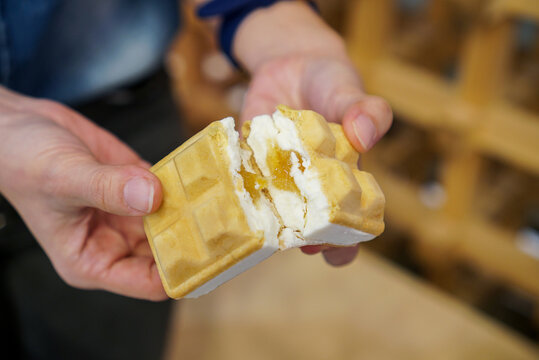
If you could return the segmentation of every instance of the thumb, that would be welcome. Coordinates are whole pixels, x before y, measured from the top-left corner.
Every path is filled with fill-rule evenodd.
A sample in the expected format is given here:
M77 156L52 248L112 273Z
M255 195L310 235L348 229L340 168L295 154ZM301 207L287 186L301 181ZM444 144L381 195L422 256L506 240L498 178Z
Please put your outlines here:
M317 101L313 107L330 121L342 123L344 131L348 139L356 150L363 153L371 149L383 136L388 131L392 124L393 116L391 108L387 102L382 97L366 95L359 86L350 87L346 86L341 87L335 86L335 88L326 90L328 101ZM323 97L324 91L317 96Z
M391 125L393 116L390 106L385 100L379 97L366 95L362 88L361 82L355 69L351 64L327 60L321 63L315 62L306 68L305 82L304 87L309 105L316 111L320 113L330 121L342 123L343 127L348 139L358 152L364 152L368 150L387 132Z
M361 152L365 152L372 148L377 141L388 131L392 123L393 118L392 111L388 103L382 98L375 96L365 96L360 100L352 101L344 106L342 112L342 124L347 137L357 151Z
M67 187L67 194L80 206L97 208L110 213L121 215L141 216L156 211L162 200L162 191L159 179L147 169L134 165L105 165L94 162L80 164L70 170L71 178Z

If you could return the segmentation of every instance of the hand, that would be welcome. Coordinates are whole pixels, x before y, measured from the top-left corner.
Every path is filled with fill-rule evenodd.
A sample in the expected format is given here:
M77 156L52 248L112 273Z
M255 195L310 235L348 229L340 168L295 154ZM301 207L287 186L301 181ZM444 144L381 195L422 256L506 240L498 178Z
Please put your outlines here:
M311 109L323 115L327 120L342 123L345 133L352 144L360 153L368 150L388 131L392 121L392 112L387 102L380 98L366 95L362 89L359 77L347 55L345 45L341 37L324 23L320 17L303 1L279 2L272 6L254 11L243 21L236 34L234 42L234 55L253 77L245 102L242 114L242 122L256 115L274 112L276 104L283 104L300 109ZM357 246L346 248L333 248L321 246L311 246L302 248L305 253L312 254L322 251L323 255L327 262L333 265L343 265L352 261L358 250Z
M392 112L386 101L378 97L366 95L362 89L358 75L351 63L345 59L328 56L298 54L269 61L258 67L254 74L246 97L242 115L242 122L261 114L272 113L277 105L282 103L297 109L311 109L321 114L329 121L342 123L346 134L353 146L360 152L368 151L387 131L392 124ZM337 266L347 264L355 258L358 250L358 245L346 248L337 248L325 246L308 246L301 248L305 254L315 254L322 251L324 257L328 263Z
M17 209L37 240L46 252L58 274L71 286L88 289L102 289L133 297L155 300L166 298L143 228L141 216L156 210L160 203L162 194L159 180L146 169L150 166L117 138L70 109L50 101L27 98L0 88L0 191Z

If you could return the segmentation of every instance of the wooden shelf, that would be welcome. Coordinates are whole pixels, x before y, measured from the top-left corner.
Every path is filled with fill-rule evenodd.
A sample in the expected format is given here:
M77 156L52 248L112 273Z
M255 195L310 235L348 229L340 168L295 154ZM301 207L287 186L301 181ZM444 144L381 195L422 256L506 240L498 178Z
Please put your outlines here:
M459 53L450 55L457 59L455 77L449 78L400 58L392 52L391 43L402 34L394 31L399 12L396 0L356 0L350 6L346 39L350 52L364 79L366 91L387 98L399 120L428 133L431 138L444 137L446 141L437 148L441 171L439 181L444 189L448 201L439 209L428 209L419 199L419 184L414 184L395 174L387 151L395 151L399 146L392 145L390 140L381 142L365 159L366 170L373 172L385 193L387 201L387 217L390 224L409 233L415 241L426 264L450 268L451 264L464 260L504 283L523 290L530 294L539 302L539 261L523 252L516 245L516 234L486 221L487 215L476 212L473 205L480 187L484 164L493 157L507 166L508 171L523 171L533 177L539 178L539 115L510 102L504 95L514 50L514 30L516 22L523 18L539 21L539 2L535 0L492 0L488 1L432 0L429 4L436 7L435 21L447 25L450 16L455 16L449 10L448 3L459 4L461 10L470 12L469 21ZM414 43L403 52L409 54L424 48ZM414 59L430 54L415 54ZM425 41L433 41L428 36Z
M461 136L466 136L474 148L481 152L498 157L539 176L539 115L526 111L504 101L483 106L475 106L456 97L455 87L440 77L393 58L387 57L377 62L376 66L371 69L365 79L366 88L372 93L382 96L390 102L396 114L404 120L426 129L456 132Z
M398 178L388 170L377 164L376 155L365 158L364 163L366 170L374 174L386 196L387 202L386 217L391 224L411 233L420 241L424 243L431 243L434 247L443 249L449 260L464 260L481 267L491 275L516 286L531 294L539 299L539 261L518 249L515 245L516 234L498 227L480 218L453 219L445 215L443 209L433 210L426 207L419 198L419 187L415 185Z

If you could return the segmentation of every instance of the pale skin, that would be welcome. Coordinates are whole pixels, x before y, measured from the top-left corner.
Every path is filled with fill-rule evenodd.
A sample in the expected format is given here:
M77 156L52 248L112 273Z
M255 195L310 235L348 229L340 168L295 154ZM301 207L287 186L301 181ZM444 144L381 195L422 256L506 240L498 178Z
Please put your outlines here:
M29 98L0 87L0 191L15 207L49 257L58 274L70 285L86 289L102 289L127 296L152 300L162 300L166 297L143 230L141 216L158 210L162 197L160 181L148 170L149 165L120 140L71 109L52 101ZM297 109L313 109L332 121L341 122L351 143L360 153L368 150L387 132L392 120L391 110L383 99L366 95L362 90L359 78L348 58L342 40L318 18L312 10L302 3L285 2L252 13L240 26L234 44L234 55L253 76L242 113L242 122L258 114L271 113L277 104L286 104ZM342 265L352 261L358 248L335 248L312 246L303 248L308 255L322 251L327 262L333 265Z

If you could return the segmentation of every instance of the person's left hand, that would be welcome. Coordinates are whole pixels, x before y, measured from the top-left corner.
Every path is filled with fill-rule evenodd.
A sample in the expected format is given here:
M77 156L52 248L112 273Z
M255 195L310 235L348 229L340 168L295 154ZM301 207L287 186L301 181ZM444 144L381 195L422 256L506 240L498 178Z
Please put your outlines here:
M258 67L254 74L246 96L241 118L242 123L257 115L273 113L277 105L284 104L296 109L311 109L323 115L328 121L341 123L349 140L356 150L363 153L369 150L390 128L392 121L392 111L387 102L380 97L366 95L362 88L359 76L351 63L345 60L317 55L303 55L299 54L271 60ZM347 264L355 258L358 250L358 245L351 247L306 246L301 249L305 254L315 254L322 251L324 257L329 264L336 266Z

